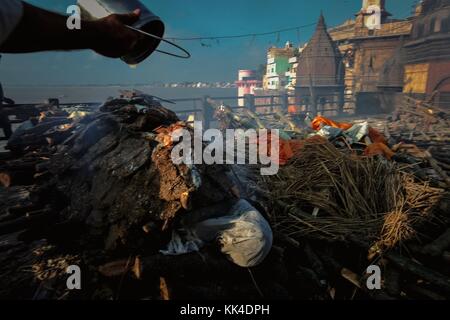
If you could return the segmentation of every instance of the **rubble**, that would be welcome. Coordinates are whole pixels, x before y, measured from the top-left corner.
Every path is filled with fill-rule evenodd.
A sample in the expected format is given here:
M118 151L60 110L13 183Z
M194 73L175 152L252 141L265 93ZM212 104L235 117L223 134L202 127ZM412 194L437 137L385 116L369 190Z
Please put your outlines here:
M63 266L68 257L79 262L82 270L89 270L90 277L83 298L98 296L100 288L108 287L107 293L114 289L105 283L115 283L116 275L120 278L128 274L133 289L124 290L129 294L143 283L132 278L159 279L163 272L169 286L179 278L195 279L190 275L206 267L205 261L178 256L165 258L158 252L168 245L173 231L181 222L186 223L193 216L204 218L199 220L203 234L209 233L207 239L203 239L203 251L213 251L213 263L220 269L230 268L230 272L237 273L232 263L219 253L220 248L235 264L257 266L264 260L271 248L271 235L257 233L260 223L270 230L268 224L257 211L247 212L236 211L218 230L212 229L212 218L223 219L228 211L215 211L217 206L224 203L240 204L235 192L236 186L226 166L173 164L171 157L170 133L178 127L190 128L178 120L177 116L150 97L143 95L133 95L110 100L103 104L97 112L75 116L47 115L9 140L8 147L17 156L2 164L3 179L2 206L0 216L0 255L3 263L0 272L0 296L20 298L78 298L76 294L69 294L65 288L65 269L48 273L43 270L38 278L31 273L11 274L16 262L22 257L33 270L46 269L50 261L61 261L58 265ZM246 234L247 242L235 243L233 237L244 236L242 224L249 223L249 216L259 214L258 223L252 223L252 231ZM194 287L203 287L219 274L208 271L199 274L202 279ZM148 295L158 298L157 287L151 286L148 290L142 289L140 299ZM263 243L266 236L270 236L268 242L260 249L251 244L254 238ZM31 296L29 291L42 286L52 289ZM11 280L20 278L19 285L11 287ZM237 272L248 278L248 272L244 269ZM236 249L248 246L247 254ZM229 279L221 278L217 281L226 283ZM220 291L236 290L230 286ZM122 259L133 262L121 264ZM175 268L171 269L165 264L173 264ZM176 295L180 295L177 290L170 289ZM222 245L215 246L216 238ZM19 199L14 193L21 191ZM36 256L36 250L44 253ZM55 249L42 250L49 246Z
M290 117L276 111L266 116L247 111L239 113L225 106L215 109L222 128L281 128L279 175L261 177L256 166L174 165L170 158L170 150L174 146L169 134L178 128L192 129L151 97L125 93L121 98L108 100L97 112L78 113L76 109L62 114L50 112L8 142L11 153L2 159L0 166L0 200L0 298L48 299L224 299L232 297L238 299L449 299L449 254L450 200L448 180L448 114L422 101L400 108L391 116L338 122L327 118ZM255 249L245 252L246 243L232 242L238 235L232 233L228 247L224 237L197 237L196 247L187 246L181 255L163 255L160 251L177 249L173 241L177 239L184 245L187 228L198 236L200 227L217 219L240 218L229 209L238 203L241 194L246 208L261 221L262 239L268 242ZM79 265L85 274L82 292L67 290L64 268L72 264ZM366 285L370 266L380 266L383 277L381 290L369 290Z
M446 161L448 157L449 125L447 112L424 102L405 97L405 106L400 106L392 116L339 122L319 116L296 124L300 130L292 131L286 121L276 123L270 128L278 128L290 134L280 144L280 173L275 176L255 179L256 186L249 187L265 206L274 229L275 244L285 247L289 271L296 273L298 289L293 295L298 298L333 299L448 299L450 278L448 266L448 228L450 224L449 207L450 197ZM381 290L368 291L364 281L368 278L367 268L374 265L380 267L385 278ZM268 126L272 114L259 119ZM420 132L411 134L412 123Z

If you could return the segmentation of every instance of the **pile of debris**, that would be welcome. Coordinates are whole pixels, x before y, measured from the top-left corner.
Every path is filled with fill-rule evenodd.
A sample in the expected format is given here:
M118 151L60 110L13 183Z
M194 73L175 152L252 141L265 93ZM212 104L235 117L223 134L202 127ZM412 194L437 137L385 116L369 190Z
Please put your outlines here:
M248 201L241 199L235 182L227 166L175 164L170 157L174 146L170 133L180 129L192 130L173 113L148 96L132 94L105 102L96 113L73 115L51 113L19 131L9 140L8 148L14 152L0 166L3 187L0 191L0 298L49 299L112 299L121 298L150 299L199 297L261 297L261 289L269 295L287 295L276 279L259 275L274 273L280 254L276 252L269 255L272 244L272 232L266 220ZM68 291L66 268L71 265L78 265L83 271L83 291ZM257 267L252 275L244 267ZM261 279L255 287L254 278ZM259 266L267 256L266 262Z
M280 129L280 172L274 176L260 176L255 166L192 165L173 162L172 153L177 142L172 140L172 132L192 129L150 96L126 92L120 98L107 101L95 112L51 110L28 123L9 140L8 147L12 152L0 162L0 273L0 297L35 299L216 299L220 298L333 299L450 299L450 234L448 162L448 114L428 106L435 135L424 129L413 132L406 125L411 116L410 107L377 124L370 120L359 122L338 122L321 117L301 119L301 123L277 111L265 119L248 110L238 114L223 105L216 109L216 116L222 128L257 128ZM67 267L77 265L83 270L82 291L66 289ZM366 280L374 266L381 268L382 286L381 290L368 290ZM421 123L424 103L415 103L422 111L411 122Z
M266 208L275 233L275 244L284 248L287 265L293 286L297 286L297 290L290 289L294 297L310 299L450 299L450 230L450 200L448 171L450 131L448 111L436 108L428 103L405 97L405 102L393 115L379 119L370 118L359 121L338 122L321 116L291 119L278 113L257 119L245 111L238 114L225 106L216 111L216 117L224 128L275 128L280 130L280 172L275 176L257 177L252 185L247 183L249 193L253 192ZM366 283L368 267L380 266L383 281L381 290L369 290ZM279 122L271 125L268 118L275 118Z
M430 121L425 114L421 120L441 125L440 135L433 136L425 141L413 139L404 140L405 115L395 122L384 122L386 138L366 121L355 124L339 123L319 116L311 121L311 126L316 132L299 141L287 141L288 145L295 147L287 164L281 168L278 175L261 179L257 189L263 198L275 230L275 234L307 262L306 266L300 262L296 267L310 290L314 289L321 298L334 297L350 299L359 297L381 299L450 299L450 275L448 266L450 262L450 217L449 213L450 187L445 164L449 154L448 113L441 111ZM374 265L379 266L384 276L382 290L371 291L366 288L367 268ZM420 132L421 138L428 135L424 132ZM439 161L433 158L440 155ZM421 124L416 117L415 122Z
M449 158L450 150L450 113L445 109L439 108L427 102L410 98L406 96L403 104L398 106L394 113L385 124L385 134L390 139L399 143L393 148L397 153L401 153L407 157L409 155L424 162L428 162L434 171L434 178L442 181L450 187L450 162ZM408 159L410 163L413 159Z
M281 168L277 176L265 178L260 184L260 190L271 191L264 194L265 202L276 233L285 243L302 256L308 256L299 264L308 283L314 282L323 297L338 292L340 297L350 298L354 292L340 288L336 276L342 276L362 290L357 296L373 295L365 286L366 268L371 265L377 265L383 270L382 274L396 273L398 277L394 280L385 278L384 290L378 291L374 297L418 298L450 297L448 262L449 253L445 251L450 245L449 233L444 231L450 224L448 213L449 195L442 189L430 187L429 183L419 181L410 173L403 171L401 167L384 159L353 156L342 152L324 139L306 142L289 164ZM417 291L432 292L417 295ZM408 290L414 281L413 290ZM397 289L391 291L391 285Z

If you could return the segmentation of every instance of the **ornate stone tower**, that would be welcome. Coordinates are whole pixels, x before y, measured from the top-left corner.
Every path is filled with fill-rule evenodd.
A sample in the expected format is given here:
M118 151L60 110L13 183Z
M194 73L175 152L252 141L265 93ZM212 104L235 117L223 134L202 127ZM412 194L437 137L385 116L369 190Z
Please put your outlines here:
M340 73L339 63L342 63L340 52L328 33L323 14L320 17L314 34L303 51L299 59L299 64L297 78L298 85L303 86L309 86L311 81L314 86L325 85L336 85L341 84L342 80Z
M316 110L316 105L335 104L339 104L344 90L344 68L341 54L336 45L328 33L324 17L321 14L314 34L300 56L298 61L296 90L298 98L308 100L312 107L313 112L321 110Z
M388 12L387 11L385 5L385 0L363 0L362 9L363 12L368 13L368 11L369 7L374 6L376 6L380 8L382 15L382 22L384 22L386 18L390 16L391 14Z
M371 17L374 12L372 9L376 7L378 8L381 14L381 19L380 23L382 24L386 22L387 18L392 15L386 10L385 0L363 0L361 9L356 15L356 23L355 28L357 29L357 33L360 33L367 29L368 21Z

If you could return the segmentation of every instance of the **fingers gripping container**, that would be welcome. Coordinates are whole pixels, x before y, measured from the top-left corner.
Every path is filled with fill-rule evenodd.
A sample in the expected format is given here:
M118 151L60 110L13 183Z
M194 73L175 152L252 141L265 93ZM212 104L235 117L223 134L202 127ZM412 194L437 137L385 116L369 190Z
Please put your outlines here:
M135 65L143 61L155 51L182 58L189 58L190 54L186 50L171 42L164 39L165 26L161 19L152 12L138 0L78 0L78 6L80 7L82 19L93 20L104 18L112 14L128 14L139 8L141 12L140 19L133 25L127 27L143 35L135 46L131 52L121 58L126 63L130 65ZM168 43L183 51L184 55L182 56L163 51L156 50L162 41Z

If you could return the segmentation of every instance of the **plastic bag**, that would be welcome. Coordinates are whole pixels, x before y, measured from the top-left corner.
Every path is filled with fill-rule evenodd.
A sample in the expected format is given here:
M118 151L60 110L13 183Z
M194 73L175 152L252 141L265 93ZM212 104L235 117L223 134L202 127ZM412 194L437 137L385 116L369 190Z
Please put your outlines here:
M273 234L269 224L263 216L249 203L242 199L235 203L227 214L221 217L203 220L193 225L174 232L171 240L166 250L160 251L166 255L177 255L197 251L206 243L216 240L220 243L222 253L226 255L229 260L242 267L252 267L261 263L265 258L271 249L273 240Z
M331 140L339 136L343 133L342 129L337 128L329 126L324 126L316 133L315 134Z
M356 143L360 141L369 134L369 126L368 122L362 122L364 123L352 125L352 127L345 131L345 135L349 138L351 139L351 143Z

